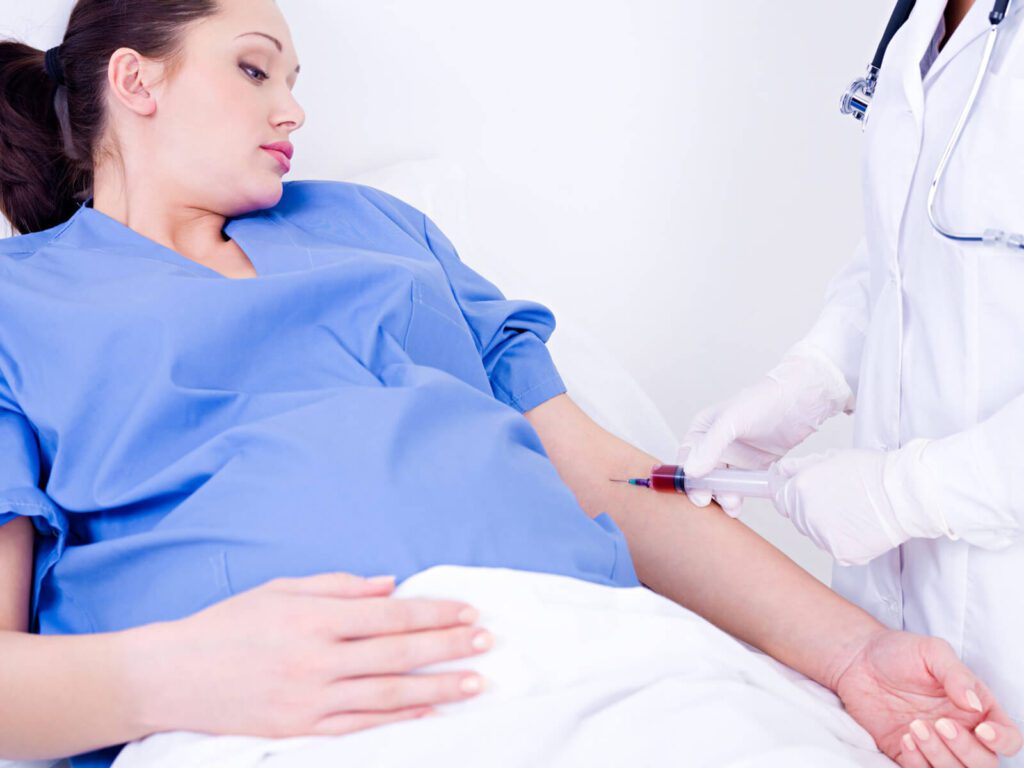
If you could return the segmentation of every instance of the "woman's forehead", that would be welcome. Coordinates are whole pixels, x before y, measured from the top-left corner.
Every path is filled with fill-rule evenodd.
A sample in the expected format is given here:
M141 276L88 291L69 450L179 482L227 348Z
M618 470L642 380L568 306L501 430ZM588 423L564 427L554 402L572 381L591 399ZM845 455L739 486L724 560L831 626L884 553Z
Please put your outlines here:
M214 43L225 44L261 40L267 41L267 48L287 56L294 57L294 48L289 27L284 17L273 0L217 0L221 11L200 21L195 27L191 36L195 42L205 44Z

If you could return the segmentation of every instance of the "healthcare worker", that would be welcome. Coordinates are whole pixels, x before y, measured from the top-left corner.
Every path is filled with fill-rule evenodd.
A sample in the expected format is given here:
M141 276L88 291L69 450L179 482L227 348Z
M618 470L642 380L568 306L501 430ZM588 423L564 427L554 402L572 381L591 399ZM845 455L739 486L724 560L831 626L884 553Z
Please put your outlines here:
M919 0L887 49L864 130L863 166L865 234L853 260L830 284L825 307L814 326L763 379L729 400L699 412L681 444L680 457L689 476L700 476L719 465L770 469L774 505L802 532L835 557L832 588L891 627L942 637L984 678L1018 724L1024 723L1024 656L1019 649L1024 628L1024 546L1021 539L1024 497L1024 250L1001 243L956 242L938 233L928 216L928 190L978 75L990 29L991 0ZM936 222L947 231L1024 233L1024 66L1023 3L1013 1L1001 25L976 103L935 195ZM854 448L778 461L826 420L839 412L854 413ZM717 500L733 516L739 513L739 498L723 496ZM697 504L710 503L706 491L690 493ZM1024 767L1024 755L1002 764Z

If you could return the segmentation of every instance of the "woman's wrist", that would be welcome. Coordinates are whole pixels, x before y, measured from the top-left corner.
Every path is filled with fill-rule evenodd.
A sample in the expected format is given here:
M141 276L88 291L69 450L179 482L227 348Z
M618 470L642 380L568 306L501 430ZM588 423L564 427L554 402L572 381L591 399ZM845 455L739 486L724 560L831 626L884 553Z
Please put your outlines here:
M831 690L837 692L843 676L874 638L891 630L862 610L850 605L861 616L851 617L849 624L834 623L829 626L829 631L836 638L831 654L824 661L818 681Z
M122 682L132 705L130 714L132 730L138 733L137 739L156 732L179 729L178 720L173 710L174 671L177 666L173 659L175 628L179 626L180 622L157 622L118 632L119 655L122 660Z

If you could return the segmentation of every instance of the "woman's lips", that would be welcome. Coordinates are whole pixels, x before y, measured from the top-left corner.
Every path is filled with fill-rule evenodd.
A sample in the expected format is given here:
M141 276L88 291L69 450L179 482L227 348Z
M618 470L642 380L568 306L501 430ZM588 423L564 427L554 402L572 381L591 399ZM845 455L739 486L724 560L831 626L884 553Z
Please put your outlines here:
M280 164L286 173L290 170L290 162L286 155L281 151L264 147L260 147L265 151L276 159Z

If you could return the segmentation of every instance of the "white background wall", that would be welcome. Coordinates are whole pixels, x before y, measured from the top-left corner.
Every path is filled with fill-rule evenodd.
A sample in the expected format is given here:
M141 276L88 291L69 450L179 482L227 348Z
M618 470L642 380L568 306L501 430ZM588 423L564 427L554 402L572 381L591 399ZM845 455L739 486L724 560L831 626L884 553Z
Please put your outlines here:
M486 256L489 277L511 297L535 299L582 319L648 391L680 437L697 409L734 392L766 371L815 319L827 281L851 254L860 230L859 127L837 113L838 98L849 80L861 74L892 8L889 0L821 4L812 0L709 2L686 0L521 0L513 4L479 0L277 0L291 26L303 70L295 92L307 111L307 125L293 137L298 151L290 178L343 177L389 163L443 155L457 159L468 172L468 226L456 246L469 264ZM11 28L42 49L59 41L71 3L66 0L0 1L0 34ZM744 519L819 577L827 581L831 558L815 550L764 502L752 502ZM849 443L850 420L843 416L809 441L805 451Z

